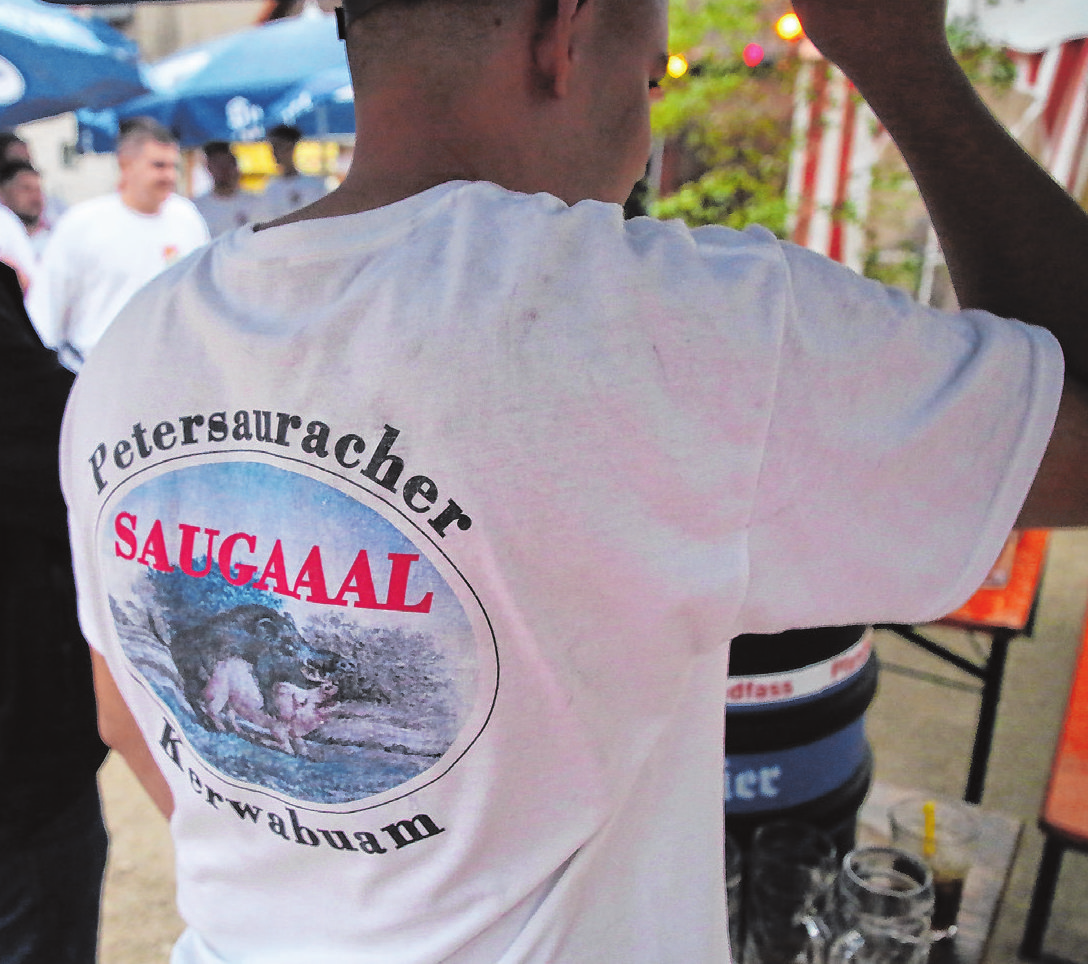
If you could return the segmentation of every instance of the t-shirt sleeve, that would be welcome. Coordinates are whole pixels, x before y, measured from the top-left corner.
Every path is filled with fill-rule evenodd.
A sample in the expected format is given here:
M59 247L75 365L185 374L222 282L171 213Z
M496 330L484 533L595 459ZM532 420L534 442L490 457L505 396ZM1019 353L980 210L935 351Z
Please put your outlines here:
M1045 451L1061 395L1063 364L1060 349L1049 332L975 310L951 314L922 307L897 290L884 287L792 245L782 245L790 286L774 398L749 528L749 585L740 623L747 632L772 632L789 627L935 619L955 609L981 585L1011 529Z

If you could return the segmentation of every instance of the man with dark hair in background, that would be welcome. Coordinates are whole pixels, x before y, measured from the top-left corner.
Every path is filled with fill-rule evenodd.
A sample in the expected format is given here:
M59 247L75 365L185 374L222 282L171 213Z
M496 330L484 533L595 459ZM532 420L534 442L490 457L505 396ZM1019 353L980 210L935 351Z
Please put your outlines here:
M176 139L166 128L149 118L136 118L122 123L117 148L119 172L118 191L74 205L57 224L41 259L36 280L28 294L28 312L44 343L55 350L65 366L76 371L122 307L137 290L165 268L208 241L208 230L192 202L175 194L179 153Z
M212 180L212 188L192 201L204 219L213 238L255 220L254 216L260 201L260 195L240 188L241 176L237 159L229 143L222 141L212 141L203 146L206 168Z
M56 456L61 418L73 377L40 342L23 308L22 294L12 270L0 264L0 538L6 548L0 557L0 706L0 784L0 959L6 964L87 964L95 960L101 889L108 845L95 776L107 752L97 733L90 661L77 619L65 509L60 490Z
M29 146L24 140L13 132L3 130L0 134L0 166L9 162L24 162L33 166L33 160ZM46 194L43 212L39 218L39 226L43 232L49 232L67 209L68 205L60 198L52 194Z
M295 153L302 134L297 128L287 125L278 125L267 131L267 138L280 174L269 179L260 197L261 203L259 219L268 221L310 204L325 195L328 189L324 178L302 174L296 164Z
M1088 216L1017 145L982 105L949 49L941 0L795 0L809 38L853 80L904 153L929 207L964 310L943 314L759 229L739 232L622 216L650 153L650 106L667 67L667 0L349 0L345 13L358 128L366 142L334 193L259 230L234 232L155 280L130 303L76 382L62 435L62 467L85 632L93 648L103 733L127 758L171 823L185 931L173 964L378 964L717 964L728 959L723 860L723 726L729 643L739 633L935 618L955 608L981 584L1013 526L1088 525Z
M36 254L41 254L50 232L43 217L46 201L39 173L29 161L16 160L0 164L0 202L16 215L22 222Z

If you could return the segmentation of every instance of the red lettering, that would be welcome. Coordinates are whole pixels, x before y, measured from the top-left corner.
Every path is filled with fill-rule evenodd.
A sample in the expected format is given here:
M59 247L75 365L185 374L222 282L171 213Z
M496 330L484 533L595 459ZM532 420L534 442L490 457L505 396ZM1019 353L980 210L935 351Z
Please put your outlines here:
M137 561L141 564L165 573L173 572L174 568L169 561L161 521L157 519L151 529L140 556Z
M118 557L128 560L134 560L137 549L137 539L135 533L137 517L130 513L121 512L115 517L115 532L119 541L115 542L115 553Z
M240 541L245 543L251 553L255 551L257 541L255 536L243 533L234 533L223 540L218 557L218 564L220 572L225 580L232 585L240 586L247 584L257 570L257 565L237 563L237 573L233 573L234 564L232 558L235 545Z
M349 593L357 596L354 608L375 609L380 608L377 602L368 557L366 550L360 550L353 563L339 590L336 598L331 602L335 605L347 606L346 597Z
M330 597L320 547L312 546L291 584L282 541L277 540L263 565L235 559L236 554L257 554L258 536L236 531L221 540L216 551L220 530L179 522L180 544L177 566L192 578L205 578L216 565L222 577L233 586L247 585L261 571L253 588L325 605L347 606L352 596L354 608L427 614L432 610L434 592L428 591L416 602L408 602L413 566L422 557L417 553L389 553L390 571L386 601L378 602L367 550L358 552L335 597ZM114 519L116 555L162 572L173 572L162 522L157 519L148 533L138 556L137 515L121 511ZM204 552L198 555L197 539L202 531L207 540ZM745 685L750 698L752 685L749 680Z
M429 613L433 598L433 592L428 592L419 603L409 606L406 602L407 586L411 565L421 557L417 554L406 554L390 553L388 557L392 563L387 601L383 608L403 612Z
M208 536L208 542L203 571L196 571L194 564L194 549L195 535L200 530L198 526L179 524L182 535L179 563L181 569L190 576L198 578L205 577L210 572L214 562L214 539L219 534L219 530L209 529L203 529Z
M308 600L315 603L330 604L334 602L327 593L325 580L319 546L313 546L302 566L293 588L296 598L301 598L300 588L304 587L309 589Z
M263 590L269 590L282 595L299 598L298 594L291 589L286 572L286 565L284 560L282 542L277 539L259 581L255 584L255 588ZM269 586L269 578L275 579L275 585Z

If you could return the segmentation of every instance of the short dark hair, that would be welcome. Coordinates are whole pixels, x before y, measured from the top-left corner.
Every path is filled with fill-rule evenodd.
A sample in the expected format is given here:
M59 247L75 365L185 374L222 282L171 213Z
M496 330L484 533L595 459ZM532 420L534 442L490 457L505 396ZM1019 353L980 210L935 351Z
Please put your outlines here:
M221 140L215 140L204 143L202 150L206 157L210 157L218 155L229 155L233 156L233 151L229 142Z
M289 141L293 143L298 143L302 136L301 132L297 127L285 124L279 124L268 130L266 136L269 138L277 138Z
M25 172L29 172L40 176L38 171L29 162L22 160L14 160L0 163L0 186L4 186L11 182L18 174Z
M10 147L14 144L25 144L24 140L13 132L9 131L0 131L0 161L5 158Z

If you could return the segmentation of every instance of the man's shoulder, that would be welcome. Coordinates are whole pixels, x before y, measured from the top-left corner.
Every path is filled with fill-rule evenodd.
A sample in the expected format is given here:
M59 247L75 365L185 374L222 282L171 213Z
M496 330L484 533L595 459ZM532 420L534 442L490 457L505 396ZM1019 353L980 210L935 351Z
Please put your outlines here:
M87 217L106 212L124 210L119 192L113 191L108 193L99 195L79 201L68 207L62 216L61 220L83 217Z
M201 244L209 239L207 226L203 215L193 201L180 195L175 194L170 196L160 209L159 216L160 222L169 230L186 232L193 244Z
M184 216L199 215L197 205L190 199L178 194L171 194L163 204L160 210L160 214Z
M113 192L96 196L75 203L66 209L53 227L54 234L67 235L78 229L81 234L85 226L100 222L105 219L111 219L123 214L124 210L119 194Z

